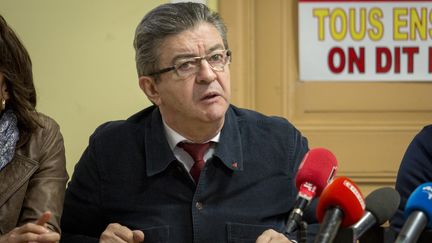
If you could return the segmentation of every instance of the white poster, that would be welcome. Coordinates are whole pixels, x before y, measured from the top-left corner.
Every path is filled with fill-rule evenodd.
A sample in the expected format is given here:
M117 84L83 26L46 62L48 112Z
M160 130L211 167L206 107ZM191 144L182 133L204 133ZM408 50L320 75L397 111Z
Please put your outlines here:
M300 80L305 81L432 81L432 0L409 1L393 0L299 0L299 52Z

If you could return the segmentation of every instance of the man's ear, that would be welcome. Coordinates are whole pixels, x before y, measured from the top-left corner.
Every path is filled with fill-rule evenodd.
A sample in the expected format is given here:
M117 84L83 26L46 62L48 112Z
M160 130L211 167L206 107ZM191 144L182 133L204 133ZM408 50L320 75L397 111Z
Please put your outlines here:
M157 88L156 82L154 78L150 76L142 76L140 77L139 78L139 85L142 90L151 101L156 105L160 105L160 96L159 92Z

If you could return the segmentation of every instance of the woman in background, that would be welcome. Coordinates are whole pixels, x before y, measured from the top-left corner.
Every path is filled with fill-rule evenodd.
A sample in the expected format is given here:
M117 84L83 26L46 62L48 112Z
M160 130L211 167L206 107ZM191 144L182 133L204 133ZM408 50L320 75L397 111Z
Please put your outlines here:
M58 124L50 118L36 111L36 94L33 81L31 60L26 50L11 28L0 14L0 243L31 242L58 242L60 238L60 232L59 223L63 204L65 187L68 177L65 167L65 154L63 140Z

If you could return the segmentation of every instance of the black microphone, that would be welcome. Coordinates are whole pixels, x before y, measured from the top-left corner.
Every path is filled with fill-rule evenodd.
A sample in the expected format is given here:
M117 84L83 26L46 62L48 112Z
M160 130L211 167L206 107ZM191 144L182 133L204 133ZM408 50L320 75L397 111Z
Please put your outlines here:
M353 242L357 242L360 237L372 227L376 225L381 225L392 217L396 211L399 205L400 201L400 196L398 192L392 188L388 187L384 187L376 190L371 193L365 198L366 204L366 211L362 218L356 223L351 227L353 231Z
M427 227L430 228L432 227L432 183L428 182L420 185L414 190L408 199L405 209L404 214L407 219L404 224L395 242L396 243L406 243L417 242L418 239L423 230Z
M335 176L337 167L337 161L334 155L329 150L322 148L314 148L306 153L299 167L296 177L296 186L298 190L298 196L294 206L287 220L286 231L288 233L294 232L300 224L305 208L308 206L313 198L319 196L323 190L333 178Z

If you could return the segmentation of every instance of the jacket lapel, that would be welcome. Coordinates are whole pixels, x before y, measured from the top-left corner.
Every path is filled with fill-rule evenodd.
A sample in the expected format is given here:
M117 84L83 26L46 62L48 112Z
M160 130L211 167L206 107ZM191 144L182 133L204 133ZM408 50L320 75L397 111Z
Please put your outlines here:
M38 162L18 154L15 154L15 156L11 162L5 167L0 171L0 206L2 206L30 177L37 169L39 166Z
M242 147L241 136L239 126L236 115L233 110L232 106L230 106L226 113L224 125L221 131L220 140L216 147L216 150L214 156L219 158L229 169L236 171L243 171L244 167L243 160L243 151Z

